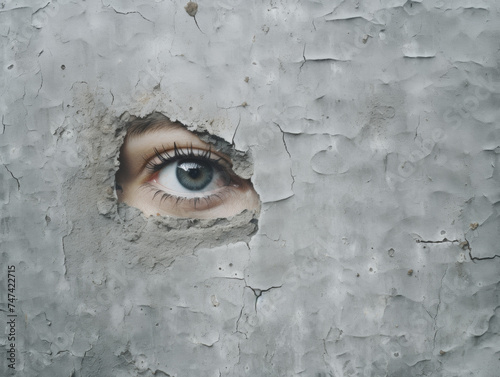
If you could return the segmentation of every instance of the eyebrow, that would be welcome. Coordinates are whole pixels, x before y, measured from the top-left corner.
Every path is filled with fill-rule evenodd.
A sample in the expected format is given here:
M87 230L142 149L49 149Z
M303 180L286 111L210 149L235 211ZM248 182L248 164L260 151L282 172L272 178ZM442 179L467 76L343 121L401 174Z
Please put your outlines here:
M167 117L162 114L158 113L153 113L153 114L144 118L138 118L131 121L127 126L127 137L134 137L134 138L142 136L146 134L161 130L163 131L168 130L178 129L180 128L185 129L181 123L177 122L173 122Z

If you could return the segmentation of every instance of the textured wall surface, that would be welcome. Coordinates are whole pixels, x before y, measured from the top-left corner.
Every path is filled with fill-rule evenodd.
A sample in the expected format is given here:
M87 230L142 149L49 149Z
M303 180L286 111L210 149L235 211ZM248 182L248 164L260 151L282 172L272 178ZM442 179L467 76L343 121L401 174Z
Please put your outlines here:
M26 376L379 376L492 377L500 371L500 53L500 5L496 0L282 1L203 0L193 18L178 0L10 0L0 4L1 75L0 176L0 374ZM138 211L116 203L113 181L128 115L143 116L157 110L197 131L203 130L222 137L253 157L253 183L263 203L256 234L244 226L250 220L242 216L231 222L143 218ZM9 313L15 317L15 370L9 367L10 334ZM8 307L8 266L15 266L15 307Z

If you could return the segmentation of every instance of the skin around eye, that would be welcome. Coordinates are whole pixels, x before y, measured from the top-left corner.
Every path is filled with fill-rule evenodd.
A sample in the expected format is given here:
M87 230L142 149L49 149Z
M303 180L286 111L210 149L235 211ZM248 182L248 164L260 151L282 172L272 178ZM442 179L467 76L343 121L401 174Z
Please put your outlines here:
M157 215L202 219L231 217L245 210L257 210L261 202L250 181L240 178L232 171L229 157L217 151L181 126L166 120L150 124L149 128L143 126L138 133L129 129L120 153L120 168L116 175L118 200L140 209L146 216Z

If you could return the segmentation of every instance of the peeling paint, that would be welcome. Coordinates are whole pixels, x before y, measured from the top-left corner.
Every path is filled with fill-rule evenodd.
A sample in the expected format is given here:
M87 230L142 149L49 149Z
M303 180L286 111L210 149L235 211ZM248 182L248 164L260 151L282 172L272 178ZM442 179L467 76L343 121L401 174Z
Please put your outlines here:
M0 320L3 325L0 347L7 354L7 266L16 266L16 371L9 368L5 357L0 358L0 375L47 376L451 376L494 377L499 369L500 269L500 160L498 39L500 27L500 8L494 0L393 1L290 1L246 2L238 0L207 2L124 0L35 0L21 0L0 5L1 71L0 206ZM251 179L263 203L260 213L244 212L230 219L196 220L143 217L139 211L117 202L114 178L128 119L158 112L231 151L235 173Z

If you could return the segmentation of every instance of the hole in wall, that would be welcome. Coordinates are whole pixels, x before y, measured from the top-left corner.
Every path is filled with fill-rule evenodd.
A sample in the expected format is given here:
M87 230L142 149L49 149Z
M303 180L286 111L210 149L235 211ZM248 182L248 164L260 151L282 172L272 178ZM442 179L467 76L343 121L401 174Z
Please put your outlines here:
M125 139L120 152L120 167L116 175L117 200L139 209L147 216L168 216L182 218L207 219L226 218L239 214L245 210L258 211L260 207L260 200L249 178L240 176L233 170L234 160L238 160L238 166L241 171L241 159L250 157L236 152L230 144L214 136L206 134L198 135L188 130L180 123L171 121L162 114L154 113L145 118L138 118L129 122Z
M128 214L140 211L147 219L148 225L145 229L159 229L173 233L179 232L178 236L184 239L188 236L203 238L202 246L213 246L239 241L248 242L250 237L257 231L257 216L259 215L261 203L250 179L253 171L253 166L250 155L236 150L233 145L214 135L204 132L191 132L181 123L172 121L161 113L154 113L142 118L131 118L125 125L126 136L120 150L119 168L115 176L115 183L118 202L118 213L124 221Z

